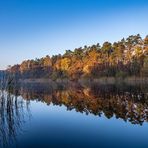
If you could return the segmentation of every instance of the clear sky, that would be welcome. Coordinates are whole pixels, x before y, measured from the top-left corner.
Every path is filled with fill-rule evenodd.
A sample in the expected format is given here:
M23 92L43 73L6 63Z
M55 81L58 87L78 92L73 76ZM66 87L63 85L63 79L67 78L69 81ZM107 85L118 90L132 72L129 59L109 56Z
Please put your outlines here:
M48 55L63 53L67 49L73 49L77 47L99 43L103 43L104 41L108 41L112 42L117 41L124 37L135 34L141 34L142 37L145 37L148 33L148 0L0 0L0 69L5 69L8 65L12 65L17 63L21 63L22 60L28 59L32 59L42 57Z

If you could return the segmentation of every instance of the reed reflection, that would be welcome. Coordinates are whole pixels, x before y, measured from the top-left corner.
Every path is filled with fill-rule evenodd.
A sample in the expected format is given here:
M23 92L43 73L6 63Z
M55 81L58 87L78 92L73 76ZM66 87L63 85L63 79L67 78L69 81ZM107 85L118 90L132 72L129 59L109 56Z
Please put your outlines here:
M25 122L27 118L25 117L30 117L27 115L31 114L29 112L29 101L26 101L22 99L22 98L18 96L17 91L13 91L13 94L7 91L1 90L0 93L0 147L10 147L17 146L17 136L19 136L23 131L22 127ZM26 114L27 113L29 114Z

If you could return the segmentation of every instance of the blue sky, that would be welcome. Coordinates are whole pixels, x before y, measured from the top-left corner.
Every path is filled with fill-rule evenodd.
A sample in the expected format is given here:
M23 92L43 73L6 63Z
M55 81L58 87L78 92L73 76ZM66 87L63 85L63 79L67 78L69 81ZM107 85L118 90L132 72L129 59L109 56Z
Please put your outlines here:
M99 43L103 43L104 41L108 41L112 42L120 40L120 39L129 35L136 34L140 33L143 38L148 34L148 0L0 0L0 65L0 69L5 69L8 65L12 65L17 63L21 63L22 60L28 59L32 59L42 57L48 55L63 53L67 49L73 49L77 47Z

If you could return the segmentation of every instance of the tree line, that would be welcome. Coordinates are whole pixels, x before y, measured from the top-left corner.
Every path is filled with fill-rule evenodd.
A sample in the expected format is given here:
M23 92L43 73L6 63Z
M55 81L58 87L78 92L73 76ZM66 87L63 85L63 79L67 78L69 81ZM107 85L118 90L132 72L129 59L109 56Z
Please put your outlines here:
M6 71L17 78L21 79L42 78L48 78L53 80L60 79L65 79L67 78L71 80L76 80L82 78L89 78L112 77L120 77L124 78L130 76L144 77L148 77L148 34L143 40L139 34L136 35L132 35L127 38L123 38L122 40L117 42L111 43L107 41L102 44L101 47L99 43L95 45L76 48L73 50L66 50L63 55L59 54L51 57L48 55L42 58L33 60L26 60L19 64L8 67Z

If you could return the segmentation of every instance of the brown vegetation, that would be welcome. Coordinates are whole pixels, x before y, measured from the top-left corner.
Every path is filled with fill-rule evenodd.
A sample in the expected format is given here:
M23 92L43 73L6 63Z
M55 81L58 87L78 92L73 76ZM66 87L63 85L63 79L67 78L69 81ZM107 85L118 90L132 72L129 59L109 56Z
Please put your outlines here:
M90 78L111 77L119 77L124 78L128 76L144 77L148 77L148 36L145 37L145 39L142 39L139 34L134 36L130 36L126 39L123 38L121 41L116 42L112 44L106 41L101 47L99 44L90 46L84 46L84 48L77 48L72 51L67 49L64 55L56 55L51 57L49 56L39 59L23 61L20 65L14 65L6 70L17 78L21 79L36 78L47 78L55 80L58 79L62 79L67 78L71 80L76 80L82 78L87 78L92 79Z

